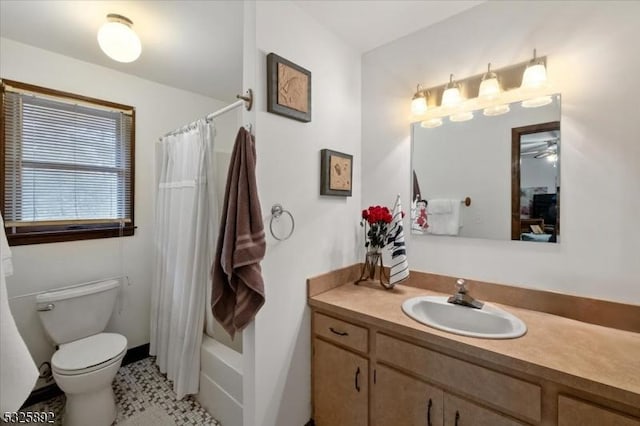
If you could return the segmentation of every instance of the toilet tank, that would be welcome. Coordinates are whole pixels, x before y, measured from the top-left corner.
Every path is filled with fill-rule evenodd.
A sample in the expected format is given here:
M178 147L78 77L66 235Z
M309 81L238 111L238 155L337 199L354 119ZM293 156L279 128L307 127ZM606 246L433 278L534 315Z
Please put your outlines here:
M120 284L119 280L106 280L38 294L36 298L37 309L41 321L48 336L58 345L100 333L105 329L114 308Z

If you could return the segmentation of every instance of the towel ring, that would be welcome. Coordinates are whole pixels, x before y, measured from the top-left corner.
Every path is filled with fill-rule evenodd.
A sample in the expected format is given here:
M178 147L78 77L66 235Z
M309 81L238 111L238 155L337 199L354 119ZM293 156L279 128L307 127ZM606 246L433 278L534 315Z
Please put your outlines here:
M281 241L287 240L293 234L295 227L295 221L293 215L289 211L284 209L282 205L278 204L273 204L271 211L272 216L270 222L270 231L272 235L276 240ZM282 215L283 213L288 215L291 220L291 229L289 233L285 237L281 238L275 235L273 228L273 224L274 218L278 220Z

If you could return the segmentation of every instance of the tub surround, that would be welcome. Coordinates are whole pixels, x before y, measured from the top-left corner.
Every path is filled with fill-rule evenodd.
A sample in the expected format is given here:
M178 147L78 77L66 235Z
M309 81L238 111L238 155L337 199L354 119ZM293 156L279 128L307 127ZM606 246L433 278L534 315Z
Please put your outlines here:
M308 302L314 312L312 323L315 348L328 342L369 358L370 372L378 369L378 362L408 372L429 383L431 376L410 371L411 357L435 356L464 362L536 385L541 391L541 416L537 419L535 413L493 406L491 402L480 402L518 419L539 425L558 424L559 394L576 397L617 411L623 415L640 416L640 333L640 306L627 305L486 283L471 282L470 292L475 298L495 304L522 319L528 327L527 333L520 338L507 340L488 340L455 335L423 325L405 315L401 309L402 302L408 298L423 295L444 295L452 293L455 278L412 271L410 281L388 292L372 281L353 286L360 270L358 264L308 280ZM342 321L341 325L355 326L368 341L350 345L335 341L334 333L323 334L323 324L327 321ZM385 346L405 351L401 362L394 364L392 358L382 356ZM629 417L631 425L640 424L639 419ZM463 388L459 395L475 397ZM620 325L617 329L597 324ZM373 406L368 415L375 415ZM371 389L373 377L369 377Z

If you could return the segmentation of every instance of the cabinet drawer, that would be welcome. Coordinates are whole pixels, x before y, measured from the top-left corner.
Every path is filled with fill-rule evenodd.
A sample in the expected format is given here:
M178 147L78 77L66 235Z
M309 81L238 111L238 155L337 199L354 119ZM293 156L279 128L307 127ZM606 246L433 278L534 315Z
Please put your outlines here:
M541 390L539 386L436 352L379 333L376 338L376 350L378 361L407 370L429 381L437 383L480 401L486 402L501 409L508 413L538 423L541 419Z
M368 352L368 329L351 324L347 322L314 312L314 333L327 339L341 344L363 353Z
M511 419L491 410L482 407L449 394L445 393L444 398L445 415L444 420L444 424L448 426L524 426L525 424Z
M640 426L640 419L634 418L582 401L565 396L560 395L558 399L558 426L600 426L604 425L611 426Z

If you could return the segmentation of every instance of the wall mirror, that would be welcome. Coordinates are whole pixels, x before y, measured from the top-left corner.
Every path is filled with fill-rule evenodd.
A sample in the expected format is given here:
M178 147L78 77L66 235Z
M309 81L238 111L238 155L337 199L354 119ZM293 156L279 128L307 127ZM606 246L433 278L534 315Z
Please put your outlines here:
M475 111L473 119L463 122L452 122L445 118L441 127L423 128L420 123L412 123L412 177L411 232L416 235L445 235L461 237L542 242L558 242L560 238L559 210L560 206L560 94L554 94L548 104L535 108L523 108L520 102L510 103L510 112L497 116L484 116L481 111Z

